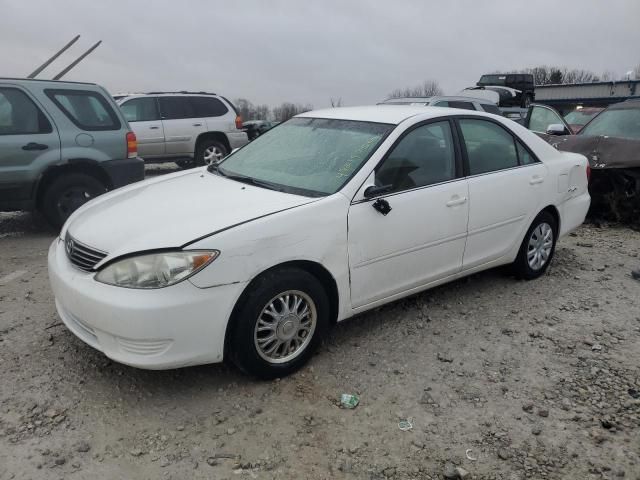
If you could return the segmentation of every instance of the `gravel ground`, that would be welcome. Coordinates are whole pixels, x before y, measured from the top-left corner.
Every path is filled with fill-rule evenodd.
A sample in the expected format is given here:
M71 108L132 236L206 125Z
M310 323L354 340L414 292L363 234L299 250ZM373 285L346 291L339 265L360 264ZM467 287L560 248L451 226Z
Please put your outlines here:
M160 372L139 370L115 364L77 339L59 323L47 279L46 251L54 236L35 215L0 213L0 479L134 478L139 479L230 478L287 479L361 478L370 479L640 479L640 282L631 278L631 270L640 267L640 233L625 228L586 226L560 242L548 275L533 282L516 281L501 270L488 271L394 303L338 325L307 367L289 378L261 383L221 364ZM341 393L359 394L361 403L353 410L339 408Z

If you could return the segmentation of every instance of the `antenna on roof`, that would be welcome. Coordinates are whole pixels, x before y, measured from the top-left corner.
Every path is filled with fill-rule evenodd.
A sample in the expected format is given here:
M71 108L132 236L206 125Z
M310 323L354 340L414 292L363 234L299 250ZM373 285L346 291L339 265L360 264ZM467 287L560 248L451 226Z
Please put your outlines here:
M60 50L51 57L40 66L27 77L31 79L36 77L40 73L56 59L77 41L80 37L80 35L76 35L75 37Z
M99 46L103 42L101 41L96 42L92 47L79 57L66 68L53 78L53 80L58 80L61 78L72 69Z

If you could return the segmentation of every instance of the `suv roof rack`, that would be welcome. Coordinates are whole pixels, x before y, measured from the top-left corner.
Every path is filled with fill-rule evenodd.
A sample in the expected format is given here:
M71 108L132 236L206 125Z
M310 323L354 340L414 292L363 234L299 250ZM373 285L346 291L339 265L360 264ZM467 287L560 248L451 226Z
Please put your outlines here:
M215 93L202 91L155 91L151 92L146 92L146 94L192 94L211 95L216 95Z
M74 84L87 85L98 85L90 82L72 81L66 80L44 79L35 78L13 77L1 77L0 75L0 80L14 80L34 82L41 82L64 83Z

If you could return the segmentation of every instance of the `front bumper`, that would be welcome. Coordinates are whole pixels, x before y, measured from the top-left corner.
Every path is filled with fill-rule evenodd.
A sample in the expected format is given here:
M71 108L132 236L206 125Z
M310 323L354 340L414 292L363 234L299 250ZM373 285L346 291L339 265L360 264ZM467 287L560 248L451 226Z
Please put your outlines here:
M112 188L117 188L145 179L145 164L143 159L139 157L132 158L111 160L101 162L100 165L108 176L111 182Z
M223 359L224 339L227 323L236 300L244 288L244 284L234 284L202 289L195 286L187 280L166 288L151 290L129 289L102 284L93 279L94 273L87 273L77 269L70 264L64 250L64 243L57 238L50 247L48 261L49 275L57 310L63 322L78 338L117 362L140 368L153 369L164 369L218 362Z

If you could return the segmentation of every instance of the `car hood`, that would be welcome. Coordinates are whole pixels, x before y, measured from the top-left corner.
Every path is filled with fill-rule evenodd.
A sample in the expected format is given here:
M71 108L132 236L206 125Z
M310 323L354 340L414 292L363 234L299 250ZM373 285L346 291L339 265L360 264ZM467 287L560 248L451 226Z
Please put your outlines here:
M631 168L640 168L640 140L608 136L591 136L590 135L549 136L543 137L553 146L559 150L578 153L585 155L589 160L591 168L596 169Z
M149 250L182 247L195 240L252 220L318 200L313 198L279 192L242 183L210 173L203 169L195 169L186 174L182 173L132 185L95 199L71 217L65 229L74 239L88 246L108 253L106 260L130 253Z

